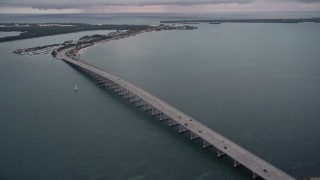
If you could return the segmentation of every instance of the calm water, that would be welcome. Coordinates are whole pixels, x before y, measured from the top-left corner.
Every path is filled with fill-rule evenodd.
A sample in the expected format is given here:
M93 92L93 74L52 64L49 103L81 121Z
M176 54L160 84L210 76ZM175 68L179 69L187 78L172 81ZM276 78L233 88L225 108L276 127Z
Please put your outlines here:
M252 12L248 13L244 12L230 13L223 13L223 12L208 14L196 14L192 15L188 14L155 14L151 13L133 14L129 13L125 14L64 14L0 14L0 23L45 23L49 22L54 23L83 23L98 24L102 23L111 24L120 24L118 23L127 24L158 24L162 20L190 19L201 19L212 18L219 19L242 18L305 18L320 17L320 11L316 12L258 12L256 13Z
M269 155L272 164L300 179L310 175L320 175L320 146L319 142L320 116L320 51L320 24L228 24L214 25L200 24L197 31L173 31L148 33L127 39L115 41L97 46L84 52L82 58L145 89L263 158L267 160ZM188 179L250 179L250 172L233 169L232 162L217 158L168 128L141 113L122 101L99 88L89 79L66 64L47 55L31 56L21 56L10 53L14 49L54 43L77 38L87 33L78 33L1 43L0 74L1 89L0 114L0 179ZM75 84L81 89L78 94L73 91ZM155 19L145 18L144 22L149 23Z
M0 38L4 37L13 36L17 36L21 34L21 32L15 31L10 32L6 32L0 31Z

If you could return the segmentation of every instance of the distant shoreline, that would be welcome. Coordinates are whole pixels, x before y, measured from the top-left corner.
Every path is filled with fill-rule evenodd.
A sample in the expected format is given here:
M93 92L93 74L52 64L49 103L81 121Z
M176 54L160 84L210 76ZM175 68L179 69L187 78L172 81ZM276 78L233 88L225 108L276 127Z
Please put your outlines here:
M320 23L320 17L315 17L313 18L293 18L287 19L283 18L279 19L204 19L198 20L194 19L184 20L174 20L164 21L160 21L160 23L179 23L183 24L196 23L208 23L212 24L227 23L300 23L307 22Z
M70 33L78 32L82 31L101 30L143 30L147 29L151 25L134 25L124 24L120 25L110 24L97 24L97 25L81 23L0 23L0 32L12 32L16 31L23 32L19 35L13 36L0 37L0 43L3 42L18 40L40 37ZM192 24L207 23L211 24L232 23L320 23L320 17L315 17L313 18L291 18L287 19L283 18L271 19L196 19L174 20L168 20L160 21L160 23L181 24Z

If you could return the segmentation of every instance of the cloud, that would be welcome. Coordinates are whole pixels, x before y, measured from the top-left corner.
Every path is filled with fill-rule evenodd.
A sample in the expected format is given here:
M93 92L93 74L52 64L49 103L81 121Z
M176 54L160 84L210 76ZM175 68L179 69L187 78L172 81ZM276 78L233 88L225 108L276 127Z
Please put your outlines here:
M279 0L265 0L268 2L277 2L281 3L282 1L282 3L287 2L285 3L291 2L306 3L319 3L320 1L320 0L281 0L283 1Z
M296 2L309 3L319 3L320 1L320 0L296 0Z
M220 4L232 4L230 3L238 4L252 3L255 0L153 0L155 1L149 0L130 0L132 1L124 0L79 0L75 1L57 0L0 0L0 7L31 7L39 9L58 9L75 8L79 8L99 6L144 6L165 5L169 5L188 6L197 5Z
M107 7L118 6L118 7L125 6L133 6L137 7L150 6L187 6L206 5L210 5L233 4L250 4L258 2L283 3L302 3L306 4L315 3L319 3L320 0L129 0L78 0L74 1L62 0L0 0L0 7L31 7L37 9L44 9L42 10L51 9L89 9L93 7L99 7L103 6Z

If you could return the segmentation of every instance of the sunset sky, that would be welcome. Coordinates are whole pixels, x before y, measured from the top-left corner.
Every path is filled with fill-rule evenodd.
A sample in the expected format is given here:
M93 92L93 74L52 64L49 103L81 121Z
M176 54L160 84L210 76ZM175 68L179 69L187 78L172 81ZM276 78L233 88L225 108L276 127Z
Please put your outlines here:
M275 11L320 11L320 0L132 0L128 1L120 0L78 0L74 1L58 0L0 0L0 12L3 13L203 13L226 12Z

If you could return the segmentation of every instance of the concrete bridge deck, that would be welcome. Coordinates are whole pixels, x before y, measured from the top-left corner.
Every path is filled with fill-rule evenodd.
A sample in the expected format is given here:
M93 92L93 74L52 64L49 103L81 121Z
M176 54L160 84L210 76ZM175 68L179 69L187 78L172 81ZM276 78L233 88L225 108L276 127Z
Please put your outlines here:
M199 122L193 118L180 111L158 98L130 83L126 81L78 59L73 59L67 56L65 53L73 48L69 48L58 53L57 58L63 60L74 67L80 70L91 77L97 80L101 86L107 88L121 96L128 101L152 116L156 117L161 121L167 121L169 126L175 126L180 133L189 133L191 140L196 139L200 140L203 144L203 148L211 146L217 149L217 156L227 155L234 160L233 166L236 167L240 165L244 166L253 172L252 178L260 177L264 179L281 180L285 180L296 179L289 175L262 159L223 136Z

